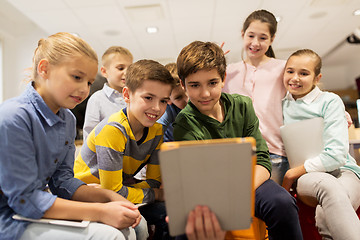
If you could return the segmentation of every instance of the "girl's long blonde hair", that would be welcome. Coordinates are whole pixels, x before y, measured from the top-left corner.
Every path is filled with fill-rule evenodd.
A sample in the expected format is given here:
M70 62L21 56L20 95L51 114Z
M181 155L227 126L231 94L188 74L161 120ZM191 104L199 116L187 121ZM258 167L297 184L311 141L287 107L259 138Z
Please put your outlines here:
M37 71L37 67L41 59L47 59L51 65L55 65L59 64L66 58L72 57L76 55L80 55L88 57L98 63L98 58L96 53L92 47L86 42L81 38L69 33L65 32L60 32L55 34L54 34L45 39L40 39L38 42L38 46L34 53L32 66L31 73L31 80L34 81L37 79L38 75Z

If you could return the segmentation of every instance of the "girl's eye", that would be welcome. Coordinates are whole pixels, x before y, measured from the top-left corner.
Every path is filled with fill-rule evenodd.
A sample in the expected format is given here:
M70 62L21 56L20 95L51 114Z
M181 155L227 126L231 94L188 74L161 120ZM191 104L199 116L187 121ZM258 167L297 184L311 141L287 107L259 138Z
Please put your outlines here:
M123 71L124 69L125 68L121 67L117 69L120 71Z
M161 100L161 103L166 104L168 103L168 100Z
M211 87L212 86L215 86L219 83L217 82L210 82Z
M195 88L199 86L198 84L191 84L190 86L191 88Z
M147 99L145 100L152 100L152 97L148 96L143 98Z
M302 73L299 75L306 76L309 74L307 73Z

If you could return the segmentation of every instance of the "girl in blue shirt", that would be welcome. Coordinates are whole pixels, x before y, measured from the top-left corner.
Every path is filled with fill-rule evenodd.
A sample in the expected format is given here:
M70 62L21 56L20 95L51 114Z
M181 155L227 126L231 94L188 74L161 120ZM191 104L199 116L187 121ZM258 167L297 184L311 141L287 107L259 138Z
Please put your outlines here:
M359 239L360 233L360 221L355 212L360 204L360 168L348 152L349 147L347 123L344 105L340 97L335 94L322 91L316 86L322 76L320 72L321 66L321 59L314 51L307 49L297 51L290 56L286 64L283 82L288 92L283 101L283 110L284 124L290 123L310 118L320 117L324 118L324 130L323 134L324 150L317 156L306 160L302 166L289 169L286 173L283 182L283 187L288 190L297 179L297 184L296 188L298 196L304 203L316 207L316 225L323 239L345 239L352 240Z
M94 81L97 71L98 62L96 54L92 48L83 40L68 33L57 33L45 39L40 40L34 54L31 81L22 95L4 102L0 107L0 231L0 239L131 239L135 239L135 231L131 228L139 224L141 217L137 207L113 191L91 187L73 177L73 165L75 150L75 118L68 108L73 108L88 96L90 86ZM79 228L65 227L15 220L11 217L15 214L34 219L45 218L76 220L88 220L100 223L91 223L86 230ZM45 190L48 184L51 193Z

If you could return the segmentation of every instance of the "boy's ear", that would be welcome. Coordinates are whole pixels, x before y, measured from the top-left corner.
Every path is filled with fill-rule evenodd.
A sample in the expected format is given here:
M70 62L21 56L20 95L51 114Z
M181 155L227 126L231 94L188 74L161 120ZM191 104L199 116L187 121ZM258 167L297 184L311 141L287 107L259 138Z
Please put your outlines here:
M125 86L124 88L123 86L123 97L126 103L130 103L130 92L129 88Z
M101 66L100 70L103 77L107 78L107 71L105 67L103 66Z
M44 79L48 79L49 73L49 61L46 59L41 59L38 64L37 71L38 75L42 77Z

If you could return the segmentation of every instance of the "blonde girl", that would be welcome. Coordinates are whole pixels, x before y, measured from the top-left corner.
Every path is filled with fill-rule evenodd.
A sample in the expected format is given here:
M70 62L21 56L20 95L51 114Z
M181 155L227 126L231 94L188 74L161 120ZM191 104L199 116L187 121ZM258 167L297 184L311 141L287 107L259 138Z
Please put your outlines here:
M283 115L285 124L311 118L320 117L324 118L324 130L323 134L324 148L321 154L311 159L304 159L305 163L301 166L290 169L286 172L283 182L283 187L288 191L297 179L297 193L299 198L308 205L316 207L316 225L323 239L343 239L352 240L359 239L360 233L360 221L355 212L360 204L360 168L348 152L349 148L347 122L344 105L340 97L332 93L322 91L316 86L322 76L321 71L321 59L314 51L307 49L297 51L290 56L286 64L283 82L288 92L283 102Z
M85 41L68 33L57 33L39 41L33 57L33 64L31 81L22 95L6 101L0 105L0 213L0 239L129 239L135 239L135 233L132 228L139 224L141 217L136 206L114 192L88 186L79 180L73 177L73 167L75 148L74 144L75 134L75 118L68 109L73 108L88 96L90 86L94 81L97 70L98 62L96 53ZM15 213L32 219L46 218L76 220L89 220L100 223L90 223L87 229L65 227L14 220L12 217ZM45 190L48 184L51 193Z
M273 43L277 29L277 22L275 16L267 10L258 10L251 13L244 22L241 34L243 39L243 49L246 56L242 61L233 64L229 64L227 68L225 84L223 91L229 93L237 93L243 95L248 96L252 99L255 112L259 120L259 125L262 135L266 141L270 152L270 159L272 163L272 179L276 182L280 184L285 173L289 166L284 150L279 129L283 124L281 102L286 92L282 82L285 61L276 59L271 45Z

